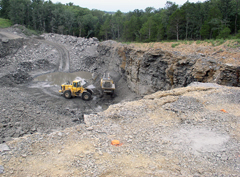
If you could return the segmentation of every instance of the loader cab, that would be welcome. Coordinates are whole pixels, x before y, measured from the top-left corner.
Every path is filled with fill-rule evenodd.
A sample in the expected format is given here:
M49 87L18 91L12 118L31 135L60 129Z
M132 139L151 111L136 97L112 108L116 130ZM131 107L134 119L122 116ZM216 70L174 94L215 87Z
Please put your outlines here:
M76 94L77 92L81 92L77 94L79 94L83 92L84 90L84 88L82 88L81 81L79 80L75 80L74 82L73 80L72 89L73 94Z
M81 87L81 81L77 80L75 81L73 81L73 87L78 88L76 87Z

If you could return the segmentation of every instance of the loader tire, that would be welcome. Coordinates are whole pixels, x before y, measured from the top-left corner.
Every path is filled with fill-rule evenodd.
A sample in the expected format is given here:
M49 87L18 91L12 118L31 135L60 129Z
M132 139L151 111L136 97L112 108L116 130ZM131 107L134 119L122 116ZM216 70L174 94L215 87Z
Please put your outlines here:
M111 94L111 98L114 98L115 96L114 89Z
M89 101L91 98L91 94L88 92L84 92L82 95L82 99L86 101Z
M71 91L70 90L66 90L63 94L65 98L70 99L71 97Z

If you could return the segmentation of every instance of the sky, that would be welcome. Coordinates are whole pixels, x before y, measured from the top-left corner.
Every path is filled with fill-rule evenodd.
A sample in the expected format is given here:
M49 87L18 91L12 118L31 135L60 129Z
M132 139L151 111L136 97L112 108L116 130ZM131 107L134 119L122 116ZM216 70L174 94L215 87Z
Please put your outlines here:
M122 11L120 12L125 12L134 11L135 9L144 10L145 10L146 7L154 7L155 9L164 8L167 1L159 0L50 0L54 3L61 2L59 3L65 4L71 2L75 5L79 5L81 7L87 8L91 10L94 9L100 10L103 11L108 11L115 12L118 10ZM170 0L168 1L174 2L179 5L183 5L187 0ZM189 0L189 2L195 2L193 3L199 2L203 2L207 0Z

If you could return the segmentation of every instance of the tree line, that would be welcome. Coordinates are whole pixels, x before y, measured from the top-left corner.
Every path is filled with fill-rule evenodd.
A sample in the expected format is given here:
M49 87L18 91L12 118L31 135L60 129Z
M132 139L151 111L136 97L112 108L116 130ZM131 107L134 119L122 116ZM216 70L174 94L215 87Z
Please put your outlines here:
M173 2L167 1L164 8L156 9L152 7L148 7L144 10L137 9L124 14L119 10L114 13L109 13L95 9L91 10L77 6L72 3L63 4L59 3L54 3L50 0L0 0L0 17L10 19L13 24L19 24L24 25L28 28L42 32L55 33L85 37L96 37L100 40L109 40L109 39L121 41L153 42L165 40L185 40L208 39L225 38L229 35L235 35L240 32L240 0L209 0L204 2L190 3L188 0L184 5L180 6Z

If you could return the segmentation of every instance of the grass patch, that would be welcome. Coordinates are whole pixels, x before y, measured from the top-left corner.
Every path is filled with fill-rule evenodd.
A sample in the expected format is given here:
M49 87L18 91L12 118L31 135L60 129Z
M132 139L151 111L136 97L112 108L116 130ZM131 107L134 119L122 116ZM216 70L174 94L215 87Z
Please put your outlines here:
M20 25L17 25L19 26L15 26L20 29L21 29L22 33L24 33L26 36L37 35L37 36L41 34L41 32L29 29L24 26Z
M188 43L189 42L185 40L181 42L184 44L187 45Z
M240 39L235 39L234 42L240 43Z
M205 40L205 42L213 44L211 45L213 46L217 46L221 45L227 41L223 39L219 39L213 40L215 39L211 39L209 40Z
M11 26L12 25L10 20L6 19L0 18L0 28L6 28Z
M213 45L211 46L215 46L215 40L213 39L208 39L210 40L205 40L205 42L210 43Z
M176 43L171 45L172 47L173 48L174 48L179 45L180 45L180 43Z
M232 46L232 48L236 48L240 47L240 39L234 39L232 42L231 48Z
M189 45L190 45L195 41L189 41Z
M223 44L224 42L225 44L225 40L223 39L217 39L216 42L217 47L218 46Z
M196 44L201 44L203 42L199 40L198 41L197 39Z

